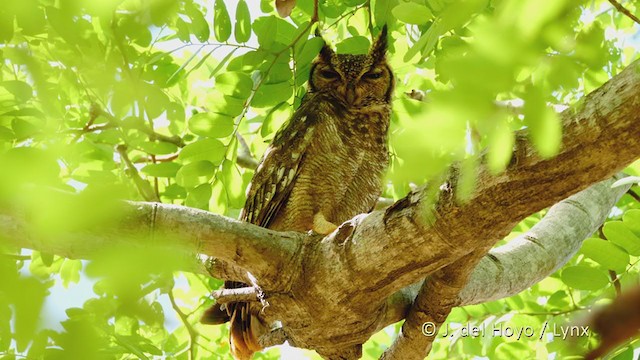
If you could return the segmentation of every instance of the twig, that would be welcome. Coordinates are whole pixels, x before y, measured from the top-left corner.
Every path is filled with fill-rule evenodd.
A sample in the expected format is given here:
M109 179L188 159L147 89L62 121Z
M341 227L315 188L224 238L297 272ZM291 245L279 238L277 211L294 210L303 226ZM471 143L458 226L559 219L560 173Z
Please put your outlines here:
M155 156L155 161L156 162L170 162L178 158L179 154L180 153L173 153L175 154L171 154L160 156ZM153 162L154 160L148 157L142 157L135 160L134 163L142 163Z
M127 149L126 145L118 145L116 149L126 166L126 171L131 178L138 189L140 193L146 201L160 202L160 200L156 194L150 186L139 174L137 170L134 165L129 158L127 153Z
M609 270L608 272L615 289L617 295L620 296L622 292L621 287L617 273L613 270ZM605 241L609 241L608 240L603 231L603 228L604 224L603 222L598 229L598 233L600 237L601 238Z
M170 302L174 310L180 318L186 329L189 335L189 360L195 359L195 349L194 344L196 344L198 334L189 321L187 316L181 311L176 302L172 290L167 292Z
M633 14L621 4L615 0L608 0L617 10L628 17L635 22L639 24L640 24L640 19Z
M557 316L564 315L578 311L586 311L591 310L588 308L576 307L566 310L559 311L541 312L518 312L516 313L520 315L535 316Z
M0 254L0 257L7 258L12 260L25 261L31 260L31 256L27 255L23 255L7 254Z
M631 189L630 188L627 192L629 195L637 201L640 202L640 195L639 195L636 193Z
M622 294L621 285L619 281L619 278L617 274L614 270L609 270L609 275L611 279L613 285L615 289L617 296L619 296Z
M92 131L91 128L96 119L100 114L101 112L99 107L94 103L92 103L90 108L89 115L89 120L84 126L76 135L72 141L73 143L77 142L80 137L85 133Z
M261 73L261 76L254 88L252 88L251 93L246 101L245 100L243 111L235 118L237 119L233 134L236 135L238 131L241 121L245 116L255 95L264 82L267 78L270 72L277 62L280 56L291 49L293 49L297 43L302 37L318 20L318 0L314 0L314 11L309 23L306 28L297 35L292 41L292 42L282 49L273 53L274 57L272 61L265 71ZM227 159L228 151L231 148L232 138L226 146L225 157Z
M212 291L212 296L218 304L224 304L240 302L256 302L260 301L260 292L254 287L243 287L245 288L221 289Z

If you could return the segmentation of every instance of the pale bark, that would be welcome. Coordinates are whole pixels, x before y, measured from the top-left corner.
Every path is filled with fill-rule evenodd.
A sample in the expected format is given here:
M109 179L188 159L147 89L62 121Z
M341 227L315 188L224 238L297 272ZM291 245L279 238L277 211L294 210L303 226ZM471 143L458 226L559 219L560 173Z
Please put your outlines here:
M629 185L611 188L616 179L612 178L594 185L566 199L551 207L543 219L527 232L513 239L505 245L493 249L476 264L470 277L459 294L455 292L442 294L443 290L451 290L456 283L445 277L444 286L433 289L432 282L444 280L437 276L430 276L423 284L419 283L406 288L389 298L391 311L389 322L406 318L405 324L409 323L416 306L414 302L418 294L422 295L426 308L448 301L453 306L471 305L499 299L514 295L526 289L550 275L567 262L580 248L584 239L594 233L607 217L611 209L628 189ZM421 325L427 322L442 325L442 317L432 317L437 311L451 307L440 307L423 313L432 316L427 318L414 313L413 317L420 316L418 321L414 320L409 326L403 327L396 341L384 354L384 359L422 359L429 349L435 337L424 336L421 331ZM441 293L434 294L422 292L430 288Z
M562 150L552 159L540 159L520 134L512 163L504 173L493 177L481 166L475 193L463 204L457 203L455 191L457 177L454 171L442 187L426 187L413 192L384 211L357 216L324 238L306 234L278 233L202 211L161 204L129 203L121 205L122 216L100 227L73 228L52 237L30 231L30 215L12 207L0 209L0 228L6 240L17 246L38 249L75 258L93 258L104 248L120 242L140 246L158 245L179 247L181 253L195 252L216 257L220 262L208 264L216 276L241 280L253 277L268 305L261 314L267 322L280 320L284 327L267 340L288 339L293 345L313 349L326 358L351 359L359 357L362 343L381 328L407 315L407 303L403 302L421 281L430 275L439 280L422 292L426 297L441 293L446 299L435 307L415 311L440 317L462 300L475 302L511 294L520 288L510 279L500 279L496 285L505 289L487 289L485 272L507 278L483 260L459 299L455 300L474 264L468 257L474 257L508 234L514 225L528 215L549 206L597 182L609 178L640 155L640 77L637 62L586 98L581 109L565 111L562 116L564 132ZM541 260L540 271L547 272L562 264ZM507 252L499 260L505 267L518 266ZM543 275L529 273L527 279L516 279L524 284L531 284ZM412 341L408 341L393 358L401 359L404 349L413 349ZM521 247L515 247L514 256L522 258ZM451 272L455 275L451 284L444 283ZM539 251L543 259L555 254Z

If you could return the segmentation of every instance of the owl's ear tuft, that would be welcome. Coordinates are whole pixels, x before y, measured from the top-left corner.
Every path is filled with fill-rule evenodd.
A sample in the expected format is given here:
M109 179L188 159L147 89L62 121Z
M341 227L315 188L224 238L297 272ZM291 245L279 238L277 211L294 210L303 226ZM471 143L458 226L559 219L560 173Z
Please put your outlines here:
M385 24L382 29L371 49L370 54L377 62L384 60L386 54L388 43L387 25Z
M334 53L334 52L324 39L322 36L318 27L316 27L315 32L315 36L318 37L322 38L324 42L324 44L319 54L323 61L327 63L331 63L331 58Z
M330 64L331 63L331 59L334 53L334 52L329 45L328 45L325 40L325 43L321 49L319 54L323 61Z

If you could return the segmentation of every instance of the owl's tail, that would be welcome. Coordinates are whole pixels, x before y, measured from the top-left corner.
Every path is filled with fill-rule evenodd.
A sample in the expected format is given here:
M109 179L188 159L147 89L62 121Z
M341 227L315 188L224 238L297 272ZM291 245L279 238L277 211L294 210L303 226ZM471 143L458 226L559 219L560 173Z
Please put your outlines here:
M262 350L258 340L260 335L264 334L268 329L257 316L258 308L248 303L238 302L240 303L227 304L226 310L221 309L219 305L215 305L207 310L201 318L201 322L205 324L218 325L230 321L230 335L229 340L232 356L237 360L250 360L254 352ZM226 281L224 287L228 289L248 286L239 282Z
M249 303L237 303L230 306L231 313L230 336L229 340L232 354L236 360L251 360L253 353L262 349L258 341L258 336L264 331L264 327L258 318L253 314Z

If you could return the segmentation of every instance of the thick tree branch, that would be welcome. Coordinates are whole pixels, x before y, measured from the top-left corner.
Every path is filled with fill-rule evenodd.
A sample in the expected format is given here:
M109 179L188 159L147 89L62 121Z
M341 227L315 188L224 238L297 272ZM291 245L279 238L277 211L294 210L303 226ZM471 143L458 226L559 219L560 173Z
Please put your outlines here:
M422 324L431 323L437 327L441 326L452 307L486 302L514 295L528 288L550 275L567 262L579 249L583 240L596 231L607 217L611 209L631 185L614 188L610 187L617 179L613 178L597 184L551 207L546 216L529 231L505 245L491 251L476 265L474 260L479 252L464 258L462 263L454 263L428 278L420 288L416 285L409 287L398 293L391 299L398 301L397 297L404 298L402 302L408 314L397 340L384 354L383 359L422 359L429 351L435 336L427 337L422 332ZM468 274L469 265L475 266L469 280L464 276Z
M44 234L37 231L31 222L34 217L29 209L14 207L0 207L0 239L16 246L25 248L38 249L69 258L92 259L98 256L106 249L116 247L135 247L170 246L176 249L177 255L190 256L196 253L214 255L224 263L233 263L235 268L241 268L249 272L266 283L274 283L281 280L281 269L298 265L290 263L300 249L304 235L291 232L280 233L197 209L167 204L136 202L121 202L113 204L115 214L119 214L101 226L90 224L83 226L71 226L54 234ZM56 196L56 201L68 204L76 203L81 206L81 199L78 195L62 194L56 191L51 191L52 196ZM208 273L203 266L196 267L183 270ZM229 268L212 266L212 271Z

